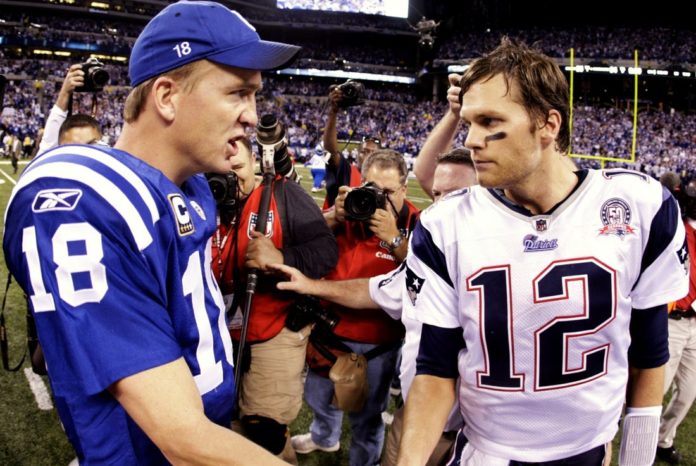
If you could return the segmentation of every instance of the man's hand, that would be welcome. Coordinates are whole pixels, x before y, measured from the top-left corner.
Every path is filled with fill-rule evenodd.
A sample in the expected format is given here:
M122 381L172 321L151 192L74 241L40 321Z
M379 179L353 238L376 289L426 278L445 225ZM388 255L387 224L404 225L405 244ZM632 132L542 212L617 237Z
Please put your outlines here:
M345 185L340 187L335 202L334 217L337 222L342 223L346 221L345 214L345 201L347 194L353 189L350 187Z
M329 96L330 112L337 113L339 110L338 102L339 103L343 96L342 91L337 87L335 87L330 90Z
M400 235L400 232L396 224L396 218L391 213L384 209L377 209L370 219L369 226L370 230L380 239L389 244L395 237Z
M76 88L84 85L84 74L81 64L73 64L69 68L63 83L56 102L56 105L64 111L67 111L70 97Z
M269 264L280 263L282 264L284 260L282 252L276 248L272 241L261 233L254 230L251 234L252 238L247 247L245 259L246 259L245 266L248 268L255 268L265 272L269 270L268 268Z
M301 271L296 268L282 264L269 264L268 269L272 271L280 272L288 277L288 281L277 282L276 287L280 290L293 291L300 294L314 295L319 281L306 277Z
M459 102L459 96L462 89L458 86L463 75L453 73L448 75L448 80L450 85L447 91L447 98L450 112L452 112L458 119L460 115L461 106Z

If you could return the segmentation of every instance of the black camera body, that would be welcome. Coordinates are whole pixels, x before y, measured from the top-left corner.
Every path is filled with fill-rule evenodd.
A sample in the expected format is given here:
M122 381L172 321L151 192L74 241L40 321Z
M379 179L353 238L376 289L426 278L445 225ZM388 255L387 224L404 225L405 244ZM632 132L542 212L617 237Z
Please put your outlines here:
M299 183L300 179L299 175L295 170L293 163L288 153L286 133L284 127L273 114L266 114L261 117L257 126L256 140L259 146L259 152L261 156L261 168L264 173L273 170L277 173Z
M214 173L207 173L206 176L210 188L218 208L222 215L230 214L238 203L238 194L239 184L237 175L232 172L223 175Z
M290 330L296 332L310 324L314 323L325 328L327 330L331 330L336 327L340 319L333 313L323 308L317 298L310 296L303 296L298 299L290 309L286 318L285 326Z
M357 81L349 80L344 83L336 87L342 92L342 98L337 102L338 108L346 108L362 104L364 100L363 98L365 93L364 85Z
M383 190L379 188L376 184L369 182L360 187L351 190L347 195L344 202L345 215L348 220L361 221L368 221L378 208L384 209L386 205L387 197Z
M108 72L104 68L104 64L95 58L91 57L81 64L84 75L84 85L74 89L75 92L98 92L102 90L105 85L109 82L110 77Z

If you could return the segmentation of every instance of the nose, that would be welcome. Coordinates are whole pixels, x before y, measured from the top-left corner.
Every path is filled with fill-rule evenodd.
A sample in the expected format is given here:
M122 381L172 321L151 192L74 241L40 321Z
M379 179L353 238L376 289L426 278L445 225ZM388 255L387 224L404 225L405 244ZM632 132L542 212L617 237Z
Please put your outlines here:
M258 122L258 118L256 110L256 99L255 95L250 95L244 104L244 108L241 113L239 120L245 127L255 128Z
M482 148L485 142L483 132L479 131L475 129L474 125L469 125L468 132L464 144L465 147L471 150L474 150Z

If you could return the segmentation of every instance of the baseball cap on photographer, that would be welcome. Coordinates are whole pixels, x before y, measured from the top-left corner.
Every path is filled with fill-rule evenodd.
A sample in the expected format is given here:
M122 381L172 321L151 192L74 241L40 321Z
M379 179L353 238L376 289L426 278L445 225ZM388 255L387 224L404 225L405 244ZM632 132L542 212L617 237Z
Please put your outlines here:
M238 13L216 2L183 0L176 3L171 4L158 13L145 27L134 44L129 61L129 79L133 87L149 79L197 60L206 59L216 63L245 69L264 70L279 68L293 60L301 47L282 43L261 40L254 28Z

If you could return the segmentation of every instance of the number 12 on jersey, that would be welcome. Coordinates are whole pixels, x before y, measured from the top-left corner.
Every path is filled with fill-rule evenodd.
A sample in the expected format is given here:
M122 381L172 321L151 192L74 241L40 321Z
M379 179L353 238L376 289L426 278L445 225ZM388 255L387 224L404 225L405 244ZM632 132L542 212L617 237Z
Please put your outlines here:
M584 292L584 308L578 314L554 317L534 331L534 391L551 390L585 383L602 376L607 371L609 342L582 353L582 367L571 369L567 365L570 340L597 333L616 316L616 272L593 257L552 262L532 282L535 304L569 300L568 282L580 281ZM511 266L505 265L482 269L467 279L467 290L478 293L480 314L480 333L484 364L484 369L477 372L478 387L500 391L524 391L525 374L516 372L514 355L513 292L511 285Z

